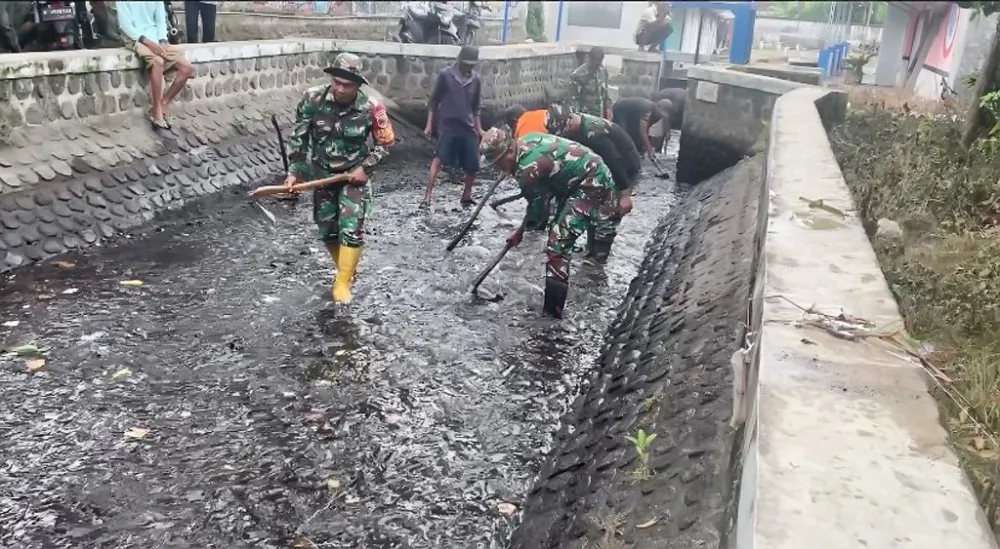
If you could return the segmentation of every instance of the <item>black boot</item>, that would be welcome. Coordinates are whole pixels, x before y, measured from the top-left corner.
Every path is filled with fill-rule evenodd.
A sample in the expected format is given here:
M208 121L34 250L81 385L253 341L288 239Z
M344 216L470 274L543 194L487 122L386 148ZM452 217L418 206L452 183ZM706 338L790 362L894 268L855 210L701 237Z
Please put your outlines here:
M568 282L547 275L546 279L543 310L544 313L559 319L563 318L563 313L568 293Z
M591 261L600 264L605 264L609 257L612 245L612 241L594 241L588 246L590 251L588 255Z
M592 227L588 227L587 232L586 248L586 252L585 257L589 258L593 255L594 245L594 230ZM574 249L574 253L578 250Z

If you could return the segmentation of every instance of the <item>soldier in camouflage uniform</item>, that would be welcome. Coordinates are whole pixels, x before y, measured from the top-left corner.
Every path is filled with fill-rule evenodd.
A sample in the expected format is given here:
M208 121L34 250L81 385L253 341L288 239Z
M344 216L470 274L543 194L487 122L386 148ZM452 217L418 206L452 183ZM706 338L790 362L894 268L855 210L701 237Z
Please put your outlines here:
M556 135L581 144L598 154L610 171L615 184L616 191L620 194L621 215L615 215L611 220L617 227L623 216L631 211L631 194L640 170L641 158L630 137L621 127L605 119L587 114L575 113L562 105L554 104L547 110L546 127L549 134ZM609 240L599 240L592 227L588 232L587 247L588 257L599 263L606 263L613 242Z
M555 218L550 226L546 250L547 255L544 311L558 318L562 317L568 290L570 260L574 245L579 236L592 227L596 238L605 241L613 241L617 228L613 219L627 203L615 190L611 172L597 154L580 144L557 136L534 132L515 141L505 126L489 130L484 136L480 148L484 161L494 165L502 173L510 174L517 180L525 199L530 202L540 195L548 194L554 197L559 205ZM517 246L523 238L524 223L508 237L509 246Z
M574 111L608 119L610 120L612 115L612 103L608 89L608 74L606 69L603 65L604 55L603 49L599 47L594 47L587 53L587 61L573 72L571 76L571 81L573 85L572 106Z
M369 180L378 164L388 156L388 149L395 141L394 132L384 105L359 88L368 81L362 76L360 57L349 53L340 53L325 72L331 76L331 84L310 88L297 107L295 124L288 143L290 164L285 183L290 189L297 182L322 178L341 173L351 173L351 181L346 184L328 186L314 191L314 220L318 227L320 239L324 242L338 270L331 293L335 302L351 301L351 284L361 255L365 220L372 207L372 192Z

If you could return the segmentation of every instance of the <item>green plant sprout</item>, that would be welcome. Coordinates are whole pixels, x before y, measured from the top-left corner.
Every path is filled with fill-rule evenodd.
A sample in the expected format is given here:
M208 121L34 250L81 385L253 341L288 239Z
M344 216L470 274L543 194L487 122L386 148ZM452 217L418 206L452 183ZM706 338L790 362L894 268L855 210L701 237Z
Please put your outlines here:
M648 433L643 429L639 428L635 436L626 436L626 438L633 446L639 459L639 462L634 470L629 473L630 480L634 483L647 480L653 475L648 467L649 451L649 447L652 442L658 436L654 433Z

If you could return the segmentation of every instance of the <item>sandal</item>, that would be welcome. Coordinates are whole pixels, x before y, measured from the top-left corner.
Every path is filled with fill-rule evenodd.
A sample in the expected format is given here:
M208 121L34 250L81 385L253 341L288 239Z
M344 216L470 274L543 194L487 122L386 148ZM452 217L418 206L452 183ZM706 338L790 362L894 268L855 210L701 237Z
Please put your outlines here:
M165 130L170 130L172 129L170 125L166 120L165 117L157 119L150 113L148 117L151 123L156 129Z

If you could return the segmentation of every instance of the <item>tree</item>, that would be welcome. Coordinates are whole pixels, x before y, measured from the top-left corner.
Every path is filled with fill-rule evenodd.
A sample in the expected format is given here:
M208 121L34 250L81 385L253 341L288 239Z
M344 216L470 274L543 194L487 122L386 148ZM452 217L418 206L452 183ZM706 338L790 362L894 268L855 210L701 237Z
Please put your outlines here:
M990 122L982 104L984 96L995 90L996 83L1000 74L1000 17L997 22L992 39L990 48L976 79L975 89L967 113L962 138L963 144L968 147L979 137ZM1000 12L1000 2L955 2L959 7L976 10L976 16L989 16Z

